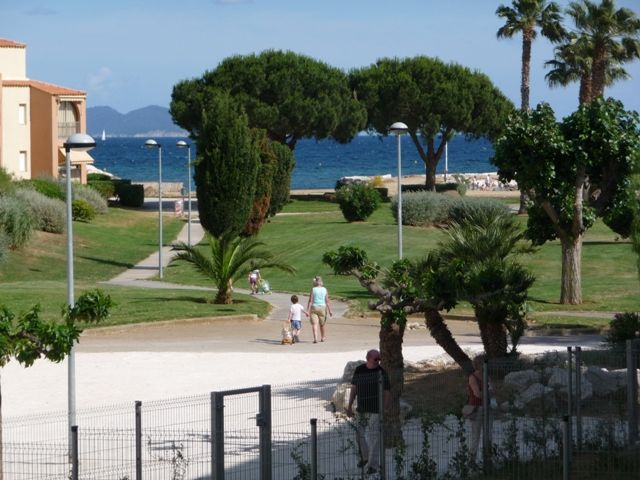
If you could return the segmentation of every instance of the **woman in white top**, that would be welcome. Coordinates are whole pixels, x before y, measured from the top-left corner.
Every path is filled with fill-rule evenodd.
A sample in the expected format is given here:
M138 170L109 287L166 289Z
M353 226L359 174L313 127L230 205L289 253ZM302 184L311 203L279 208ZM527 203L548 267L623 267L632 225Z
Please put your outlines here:
M318 324L320 327L320 334L322 343L326 340L325 330L326 318L327 313L332 316L328 291L323 285L321 277L316 276L313 283L313 287L310 293L308 302L307 311L309 313L312 327L313 337L313 343L317 343L317 334Z

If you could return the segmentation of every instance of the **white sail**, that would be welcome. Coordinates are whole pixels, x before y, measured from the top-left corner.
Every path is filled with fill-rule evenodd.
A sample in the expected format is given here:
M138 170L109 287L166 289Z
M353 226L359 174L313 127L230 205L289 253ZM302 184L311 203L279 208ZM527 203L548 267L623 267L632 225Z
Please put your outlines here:
M106 133L104 129L103 129L101 137L102 141L105 141L106 139Z

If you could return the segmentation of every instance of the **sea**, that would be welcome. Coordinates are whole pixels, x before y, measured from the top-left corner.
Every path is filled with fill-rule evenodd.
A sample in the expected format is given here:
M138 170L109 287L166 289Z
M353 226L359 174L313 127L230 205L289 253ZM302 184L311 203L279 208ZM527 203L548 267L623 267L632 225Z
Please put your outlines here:
M296 165L292 174L291 189L311 189L334 188L337 180L345 176L356 176L397 175L397 137L383 137L371 135L358 135L348 144L339 144L333 140L300 139L295 148ZM104 140L96 139L97 146L91 151L96 167L118 177L130 179L135 182L150 182L158 180L158 149L143 148L145 138L119 137L108 137ZM497 168L490 163L493 152L492 144L486 139L469 140L459 134L448 143L447 174L493 172ZM186 186L189 174L187 149L176 147L176 142L185 138L162 137L156 140L162 145L162 182L183 182ZM424 165L409 137L403 136L401 142L401 172L402 176L425 174ZM444 154L438 165L437 173L442 174L446 168ZM191 160L195 160L195 145L191 146Z

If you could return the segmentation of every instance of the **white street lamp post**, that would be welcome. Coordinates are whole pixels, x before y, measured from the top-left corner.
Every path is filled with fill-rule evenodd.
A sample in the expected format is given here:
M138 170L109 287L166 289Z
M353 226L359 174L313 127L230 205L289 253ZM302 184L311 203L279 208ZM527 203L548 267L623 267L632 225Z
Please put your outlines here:
M186 142L181 140L176 143L177 148L188 148L188 159L187 163L188 171L188 243L187 241L188 246L191 246L191 206L192 208L191 199L191 146Z
M398 240L398 259L403 259L402 219L402 201L401 178L401 136L409 130L406 124L402 122L394 122L389 128L389 132L396 135L397 139L397 195L398 199L397 204Z
M159 278L163 279L163 263L162 259L163 239L163 229L162 206L162 148L159 143L152 139L145 140L144 146L148 148L158 148L158 170L159 174L158 183L159 209L159 215L158 219L159 229L159 262L158 260Z
M72 196L71 177L71 150L88 151L92 149L96 144L93 138L87 134L77 133L70 136L64 144L65 154L66 198L66 211L67 217L66 221L67 235L67 303L69 307L73 307L75 303L74 294L74 273L73 250ZM75 363L75 348L73 344L68 357L68 411L69 433L71 432L71 427L76 424Z

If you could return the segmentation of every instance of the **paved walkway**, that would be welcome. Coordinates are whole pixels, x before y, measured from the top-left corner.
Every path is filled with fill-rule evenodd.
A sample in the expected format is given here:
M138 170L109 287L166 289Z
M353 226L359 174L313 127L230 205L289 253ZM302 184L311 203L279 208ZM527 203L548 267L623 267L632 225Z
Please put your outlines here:
M261 297L275 307L267 319L232 319L223 317L92 329L84 332L76 349L76 369L77 403L79 408L127 402L155 400L201 394L216 390L267 384L280 385L288 383L340 377L347 362L364 358L365 351L379 344L379 320L375 318L348 318L344 316L347 304L333 300L334 317L327 324L327 342L312 344L309 321L303 321L302 342L292 346L280 344L281 323L286 319L290 302L288 294L275 292ZM40 361L27 370L14 361L2 368L3 414L7 417L66 409L67 375L67 362L56 363ZM203 287L178 285L148 279L157 275L157 252L107 283L139 288L171 288L207 290ZM403 354L406 361L414 362L446 356L423 327L407 330L404 337ZM596 346L602 339L598 336L560 336L524 337L519 348L524 353L564 348L568 345ZM447 324L463 348L474 351L482 350L475 322L449 320ZM199 241L203 234L200 224L192 223L192 242ZM166 247L162 258L168 263L173 253ZM178 238L186 240L186 225ZM422 325L422 319L416 318L416 325ZM307 298L302 296L301 300L305 306Z

